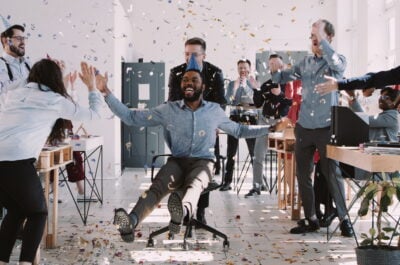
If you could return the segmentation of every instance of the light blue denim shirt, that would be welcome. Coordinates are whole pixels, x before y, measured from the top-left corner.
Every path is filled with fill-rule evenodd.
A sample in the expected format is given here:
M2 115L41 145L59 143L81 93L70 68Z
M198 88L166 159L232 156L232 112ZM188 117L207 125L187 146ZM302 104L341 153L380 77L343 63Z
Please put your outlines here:
M82 121L100 119L101 107L103 103L101 94L97 91L89 92L88 97L89 103L89 107L84 107L74 103L69 99L59 94L52 91L48 87L34 83L29 83L25 85L8 91L8 98L4 107L0 114L0 161L13 161L38 157L57 119L59 118Z
M193 157L207 159L214 159L214 147L216 139L216 130L220 129L237 138L254 138L268 134L268 126L260 126L256 125L252 126L241 125L230 120L221 108L219 104L203 100L201 106L194 111L185 105L183 100L168 102L151 109L140 110L134 109L129 109L111 94L104 98L112 112L116 115L128 126L143 126L148 127L161 125L164 129L164 135L166 142L174 157Z
M324 56L320 57L312 55L306 56L303 60L296 64L290 69L285 70L272 74L272 78L275 83L285 83L299 78L302 82L302 100L300 109L298 122L302 127L310 129L323 128L327 127L331 125L331 106L334 106L338 104L338 93L334 91L323 96L315 92L315 85L326 81L324 75L332 76L337 79L341 79L346 67L346 60L344 56L336 53L332 46L326 40L322 40L320 44Z
M385 141L398 142L398 127L399 129L398 113L397 109L388 109L390 110L385 110L376 115L369 115L369 137L370 141ZM353 103L348 106L355 112L365 112L357 99Z

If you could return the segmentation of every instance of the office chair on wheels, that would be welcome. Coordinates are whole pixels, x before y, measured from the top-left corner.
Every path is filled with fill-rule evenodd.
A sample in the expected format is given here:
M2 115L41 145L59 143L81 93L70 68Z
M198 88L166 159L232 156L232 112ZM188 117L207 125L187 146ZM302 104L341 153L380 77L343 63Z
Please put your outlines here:
M194 225L197 229L201 228L213 234L213 239L216 239L219 235L223 240L223 248L229 248L229 243L227 235L216 229L206 224L205 224L198 220L193 216L182 224L186 227L183 239L183 248L188 250L188 244L186 240L192 237L192 230ZM223 185L225 170L225 157L220 156L221 166L222 182L219 184L213 180L211 180L206 189L204 189L201 195L208 193L214 190L218 189ZM175 235L169 232L169 225L153 232L149 236L149 238L147 243L147 247L154 247L154 237L164 233L168 232L168 239L173 239L174 236ZM151 181L153 181L154 175L154 170L156 163L157 159L161 157L170 157L170 154L160 154L162 155L157 155L153 157L151 167Z

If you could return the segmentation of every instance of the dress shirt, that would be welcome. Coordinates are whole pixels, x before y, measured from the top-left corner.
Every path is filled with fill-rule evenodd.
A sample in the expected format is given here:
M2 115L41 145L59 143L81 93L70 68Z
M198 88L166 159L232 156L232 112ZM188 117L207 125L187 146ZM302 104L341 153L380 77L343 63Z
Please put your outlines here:
M369 137L370 141L387 141L398 142L398 136L397 138L399 124L398 123L398 114L397 109L386 110L381 112L377 115L369 115ZM362 112L364 111L360 104L357 98L350 106L351 109L356 112Z
M214 147L216 139L216 130L220 129L237 138L243 137L248 138L253 138L268 134L268 126L248 126L239 124L232 121L227 117L219 104L203 100L200 107L194 111L187 106L183 100L174 101L170 101L151 109L145 110L129 109L110 93L105 99L111 110L115 114L128 126L144 126L148 127L161 125L164 129L164 135L166 142L174 157L191 157L215 160Z
M315 84L326 82L324 75L334 76L337 79L341 79L346 66L346 60L344 56L336 53L331 45L325 40L321 40L320 45L323 52L322 58L314 55L307 56L301 61L295 65L290 69L283 70L272 74L272 80L276 83L285 83L292 80L301 79L302 83L302 101L300 109L298 123L303 127L307 129L312 129L329 127L331 124L331 106L337 105L338 101L338 93L335 91L322 96L315 91Z
M26 86L8 91L8 99L2 112L0 112L0 161L12 161L33 158L37 158L49 135L55 122L59 118L74 120L90 120L100 118L99 112L102 104L102 96L98 91L90 92L88 96L89 98L89 108L79 106L61 95L52 91L42 84L40 89L38 83L28 83Z
M5 52L3 52L2 56L8 63L13 76L13 80L10 80L6 63L0 59L0 111L6 99L6 95L8 88L14 86L18 86L19 84L23 84L23 80L27 78L29 74L29 70L26 66L26 62L29 66L30 64L24 57L20 58L16 58L10 55Z

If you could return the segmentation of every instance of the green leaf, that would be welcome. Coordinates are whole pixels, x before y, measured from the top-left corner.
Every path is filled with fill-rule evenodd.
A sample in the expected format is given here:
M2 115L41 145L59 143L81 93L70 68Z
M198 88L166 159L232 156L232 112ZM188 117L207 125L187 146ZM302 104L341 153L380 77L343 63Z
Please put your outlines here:
M366 197L364 197L360 205L360 207L358 211L358 215L360 216L364 216L368 213L369 207L369 205L370 199L369 199Z
M380 210L383 212L387 212L388 210L389 205L390 207L391 202L391 198L386 194L382 196L380 202Z
M369 238L369 236L365 233L361 233L360 237L364 239Z
M365 246L372 245L373 241L369 238L368 238L364 240L360 243L361 246Z
M385 227L381 229L386 232L392 232L396 230L392 227Z
M400 185L396 185L396 192L397 200L400 201Z

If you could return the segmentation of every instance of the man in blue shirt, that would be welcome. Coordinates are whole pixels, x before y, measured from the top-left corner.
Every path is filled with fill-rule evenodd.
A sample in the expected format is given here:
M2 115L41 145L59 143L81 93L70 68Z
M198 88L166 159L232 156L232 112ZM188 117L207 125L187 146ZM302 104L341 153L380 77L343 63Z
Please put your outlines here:
M343 236L350 237L354 234L350 223L347 217L347 212L344 197L344 188L343 179L336 165L338 162L330 160L326 156L326 145L330 142L331 111L331 106L337 105L338 101L338 94L334 92L323 95L318 94L314 89L316 84L324 82L324 75L329 75L339 79L341 78L346 66L346 60L344 56L337 53L330 44L334 36L334 28L332 24L326 20L319 20L313 23L310 37L311 41L313 55L308 56L295 65L291 69L283 70L279 70L282 65L282 61L278 58L269 61L269 65L271 72L273 81L277 83L282 83L297 79L301 79L302 83L302 101L298 120L295 129L296 143L295 148L296 166L296 170L305 218L298 222L298 226L289 231L294 234L300 234L317 231L320 227L316 215L314 203L315 199L312 183L311 175L313 168L313 157L316 149L320 152L321 169L325 177L326 175L329 190L335 201L339 218L341 222L340 228Z
M122 239L127 242L132 242L134 238L134 229L145 217L149 215L152 211L166 195L172 192L167 205L171 215L170 229L171 233L178 233L183 220L186 215L191 216L195 213L198 200L201 193L207 186L213 175L214 159L214 148L216 135L215 130L220 129L236 137L243 137L252 138L265 135L269 132L268 126L249 126L236 123L228 118L219 104L203 100L204 85L201 73L197 68L189 68L185 72L182 78L181 85L182 100L170 101L149 110L130 110L112 95L107 86L105 77L97 74L97 81L98 89L105 94L105 100L110 108L125 124L135 126L163 126L165 139L171 151L172 155L158 173L149 189L142 194L132 211L128 214L123 208L115 210L114 224L118 225ZM282 129L283 124L281 123L275 128Z

